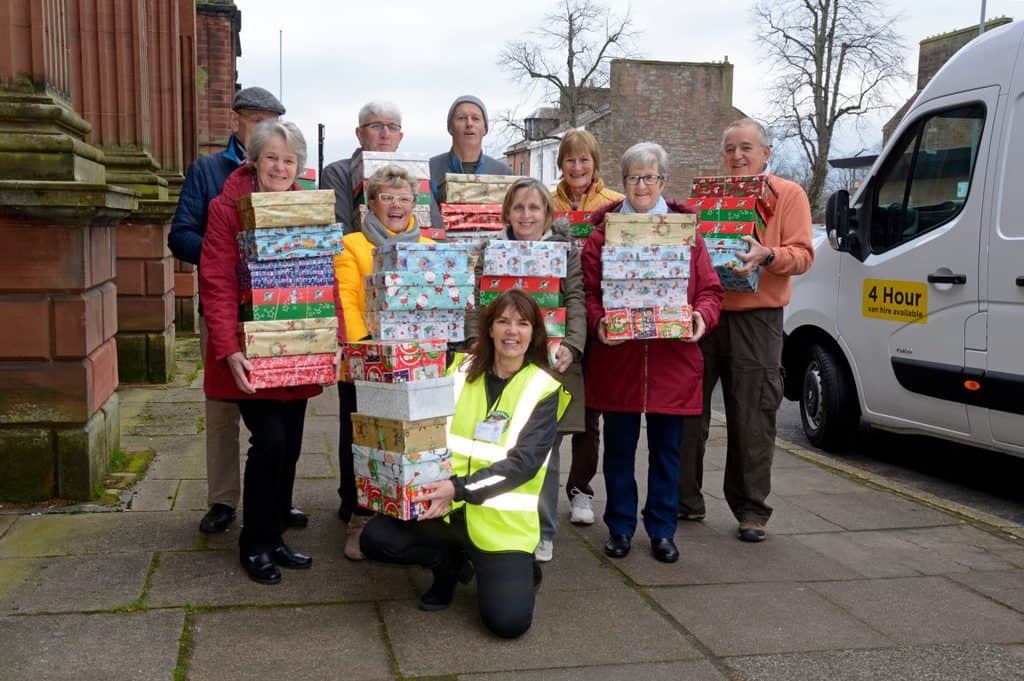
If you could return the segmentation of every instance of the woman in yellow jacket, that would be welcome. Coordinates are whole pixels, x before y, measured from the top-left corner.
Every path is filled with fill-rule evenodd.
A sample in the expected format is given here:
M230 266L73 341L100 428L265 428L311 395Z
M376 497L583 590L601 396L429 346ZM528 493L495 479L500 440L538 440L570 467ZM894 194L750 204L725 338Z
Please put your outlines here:
M563 136L556 159L563 176L553 196L556 211L593 211L624 200L623 195L607 187L597 174L600 167L600 154L597 141L592 134L584 130L571 130ZM573 433L571 466L565 489L571 504L570 520L575 524L593 524L594 516L591 502L594 493L590 483L597 471L600 439L600 412L587 408L585 412L585 431Z
M372 254L376 247L403 242L432 243L430 239L421 237L413 211L416 201L417 182L407 171L398 166L387 165L370 177L367 190L368 213L362 218L360 232L347 234L343 239L344 251L335 257L334 265L340 305L339 342L358 341L369 336L365 319L366 306L364 276L373 273ZM365 557L358 546L362 529L372 512L357 506L352 448L353 438L351 415L357 409L354 383L339 382L340 429L339 434L340 507L338 516L348 524L344 555L351 560L361 560Z

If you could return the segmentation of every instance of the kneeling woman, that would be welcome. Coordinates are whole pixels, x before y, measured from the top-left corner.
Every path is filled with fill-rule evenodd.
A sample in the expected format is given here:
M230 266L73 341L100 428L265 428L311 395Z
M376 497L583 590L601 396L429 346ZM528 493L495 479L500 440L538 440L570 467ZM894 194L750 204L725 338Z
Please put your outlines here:
M468 578L470 560L476 571L479 611L486 626L497 635L510 638L522 635L532 624L534 600L534 552L539 540L538 499L546 471L547 457L556 437L557 424L570 398L548 371L547 340L541 313L535 301L518 289L501 294L481 315L474 355L458 356L449 372L455 379L455 413L448 423L448 445L452 452L453 476L447 480L423 485L424 493L416 500L430 504L415 523L377 515L362 532L361 548L370 559L429 567L433 573L433 584L419 599L423 610L439 610L450 606L459 577Z

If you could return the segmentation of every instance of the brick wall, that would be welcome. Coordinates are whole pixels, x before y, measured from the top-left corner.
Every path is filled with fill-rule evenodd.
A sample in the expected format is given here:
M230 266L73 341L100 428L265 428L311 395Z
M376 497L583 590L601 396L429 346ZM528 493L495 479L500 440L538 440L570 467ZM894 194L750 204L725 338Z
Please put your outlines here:
M201 155L219 151L224 148L231 133L230 120L231 103L237 88L236 58L241 54L239 41L240 11L231 4L199 2L196 9L197 13L196 45L198 68L198 133L199 151Z

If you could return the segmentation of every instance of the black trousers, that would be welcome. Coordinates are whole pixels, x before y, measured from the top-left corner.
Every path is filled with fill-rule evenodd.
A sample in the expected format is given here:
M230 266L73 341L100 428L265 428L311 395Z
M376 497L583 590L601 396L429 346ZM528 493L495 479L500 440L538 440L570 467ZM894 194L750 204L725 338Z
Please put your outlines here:
M346 382L338 382L339 402L339 443L338 447L339 469L339 485L338 492L340 499L340 513L343 519L347 522L353 514L358 515L372 515L372 511L358 506L352 447L353 443L353 430L351 415L357 411L355 384Z
M305 414L307 400L282 401L253 399L238 401L241 417L251 434L244 474L243 499L243 526L238 543L243 553L254 553L268 550L281 544L287 516L292 504L292 495L297 461L301 452Z
M484 624L494 633L504 638L515 638L526 632L532 624L535 594L533 554L521 551L485 552L476 548L468 537L464 511L451 514L449 524L440 519L421 521L402 521L389 516L377 515L365 527L361 536L361 549L368 558L385 562L427 567L435 571L458 565L463 552L472 561L475 568L479 611Z

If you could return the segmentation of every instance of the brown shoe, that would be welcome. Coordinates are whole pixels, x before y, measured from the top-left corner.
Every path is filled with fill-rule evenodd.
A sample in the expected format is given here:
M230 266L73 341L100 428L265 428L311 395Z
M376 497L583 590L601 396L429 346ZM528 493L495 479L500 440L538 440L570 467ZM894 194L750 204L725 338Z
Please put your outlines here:
M361 550L360 545L360 539L362 531L366 524L372 516L366 516L353 514L350 519L347 525L344 553L345 557L354 561L358 561L365 560L365 556Z

